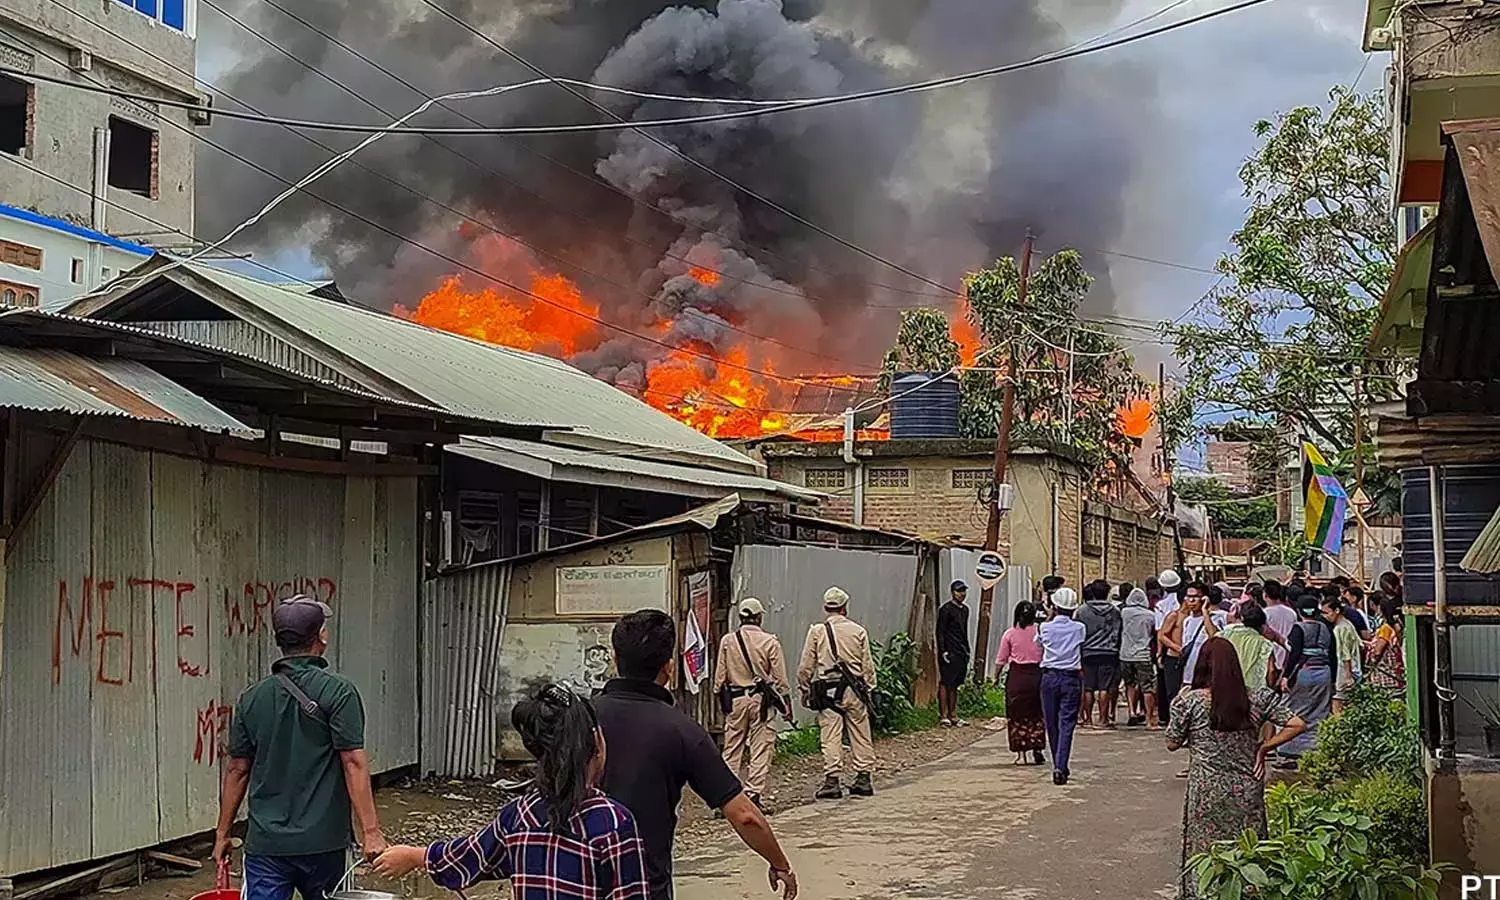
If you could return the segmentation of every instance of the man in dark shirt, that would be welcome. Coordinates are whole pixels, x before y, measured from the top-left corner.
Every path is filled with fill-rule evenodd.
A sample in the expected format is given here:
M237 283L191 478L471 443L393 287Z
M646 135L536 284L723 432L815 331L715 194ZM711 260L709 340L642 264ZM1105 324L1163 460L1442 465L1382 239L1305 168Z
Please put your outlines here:
M240 698L230 725L229 749L213 855L220 866L227 861L232 827L240 805L249 794L249 817L244 860L244 900L289 900L294 889L306 900L324 900L344 874L346 855L353 841L350 809L360 825L360 846L370 860L386 849L375 808L364 739L365 718L361 698L351 681L328 670L326 618L332 614L327 605L300 594L279 603L272 613L273 632L282 656L272 667L272 674L247 689Z
M943 725L954 726L960 724L957 707L958 691L968 675L970 659L968 628L969 611L965 603L968 585L961 580L953 582L950 588L951 598L938 608L936 626L936 635L940 680L938 695L940 720Z
M672 857L678 806L686 784L711 808L720 811L744 842L768 862L770 888L782 891L783 900L795 900L798 882L766 818L743 791L740 781L729 769L709 734L688 716L674 707L672 694L666 690L675 664L676 627L671 617L659 611L645 610L624 617L611 632L618 678L609 681L594 705L607 748L603 789L631 811L644 844L652 900L672 900Z

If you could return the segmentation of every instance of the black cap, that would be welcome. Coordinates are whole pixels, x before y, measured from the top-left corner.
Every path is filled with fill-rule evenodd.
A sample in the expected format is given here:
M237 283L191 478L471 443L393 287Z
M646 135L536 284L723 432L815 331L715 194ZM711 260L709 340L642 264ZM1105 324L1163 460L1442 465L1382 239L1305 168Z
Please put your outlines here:
M332 610L328 605L303 594L299 594L282 600L272 611L272 624L277 645L285 647L303 647L311 644L317 639L328 618L332 617Z
M954 580L950 586L950 590L953 592L967 592L968 588L967 584L962 580Z

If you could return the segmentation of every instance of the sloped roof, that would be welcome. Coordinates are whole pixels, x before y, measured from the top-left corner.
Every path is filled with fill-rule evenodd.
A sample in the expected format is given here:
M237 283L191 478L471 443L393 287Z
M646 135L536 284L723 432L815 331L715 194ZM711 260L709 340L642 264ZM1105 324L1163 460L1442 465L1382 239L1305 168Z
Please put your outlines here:
M456 413L545 428L548 442L624 452L695 465L762 474L763 465L588 374L553 358L482 342L347 303L324 300L315 295L197 264L176 264L158 256L133 272L143 278L131 288L76 303L70 313L118 321L207 317L201 309L184 314L181 292L190 292L231 315L245 319L374 390L431 403Z

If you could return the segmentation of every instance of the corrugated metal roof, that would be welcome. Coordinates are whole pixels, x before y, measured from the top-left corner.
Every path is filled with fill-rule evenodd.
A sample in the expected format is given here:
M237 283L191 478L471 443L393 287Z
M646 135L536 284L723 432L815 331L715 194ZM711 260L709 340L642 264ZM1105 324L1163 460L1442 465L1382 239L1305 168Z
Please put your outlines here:
M811 502L826 496L820 492L763 477L652 461L555 445L503 438L465 438L461 444L448 446L448 451L509 468L515 468L517 455L555 467L573 470L565 473L531 470L542 478L570 481L588 481L576 470L585 470L663 480L706 491L709 495L719 495L728 490L751 491L780 496L803 502Z
M115 415L194 426L212 431L253 432L250 428L208 401L139 362L123 359L90 359L66 351L0 346L0 405L38 411L56 411L95 415Z
M1466 571L1488 574L1500 573L1500 509L1498 508L1459 564Z
M320 300L306 294L206 266L186 264L179 267L219 287L344 356L450 411L518 424L573 430L578 436L636 447L658 448L745 471L759 471L757 462L590 375L555 359L482 342L349 304ZM574 435L556 435L556 440L571 441ZM163 272L166 277L179 276L179 272Z

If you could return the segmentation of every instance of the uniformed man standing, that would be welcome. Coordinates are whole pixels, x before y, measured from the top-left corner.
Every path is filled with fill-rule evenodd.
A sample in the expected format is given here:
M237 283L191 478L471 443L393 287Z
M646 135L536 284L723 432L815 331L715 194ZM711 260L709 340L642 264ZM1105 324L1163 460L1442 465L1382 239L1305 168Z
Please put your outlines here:
M837 586L828 588L824 596L825 621L809 628L798 671L798 683L805 707L818 711L826 780L816 794L818 799L838 799L842 797L843 741L847 729L856 775L850 794L856 796L873 796L872 776L875 760L869 710L870 691L876 686L876 675L868 634L864 628L847 618L849 596Z
M740 627L722 638L712 685L726 711L724 758L727 765L739 777L750 800L763 809L762 798L774 751L775 734L769 720L776 714L790 716L789 686L783 649L777 637L760 629L765 610L758 599L749 596L738 605ZM748 765L742 763L748 750Z

